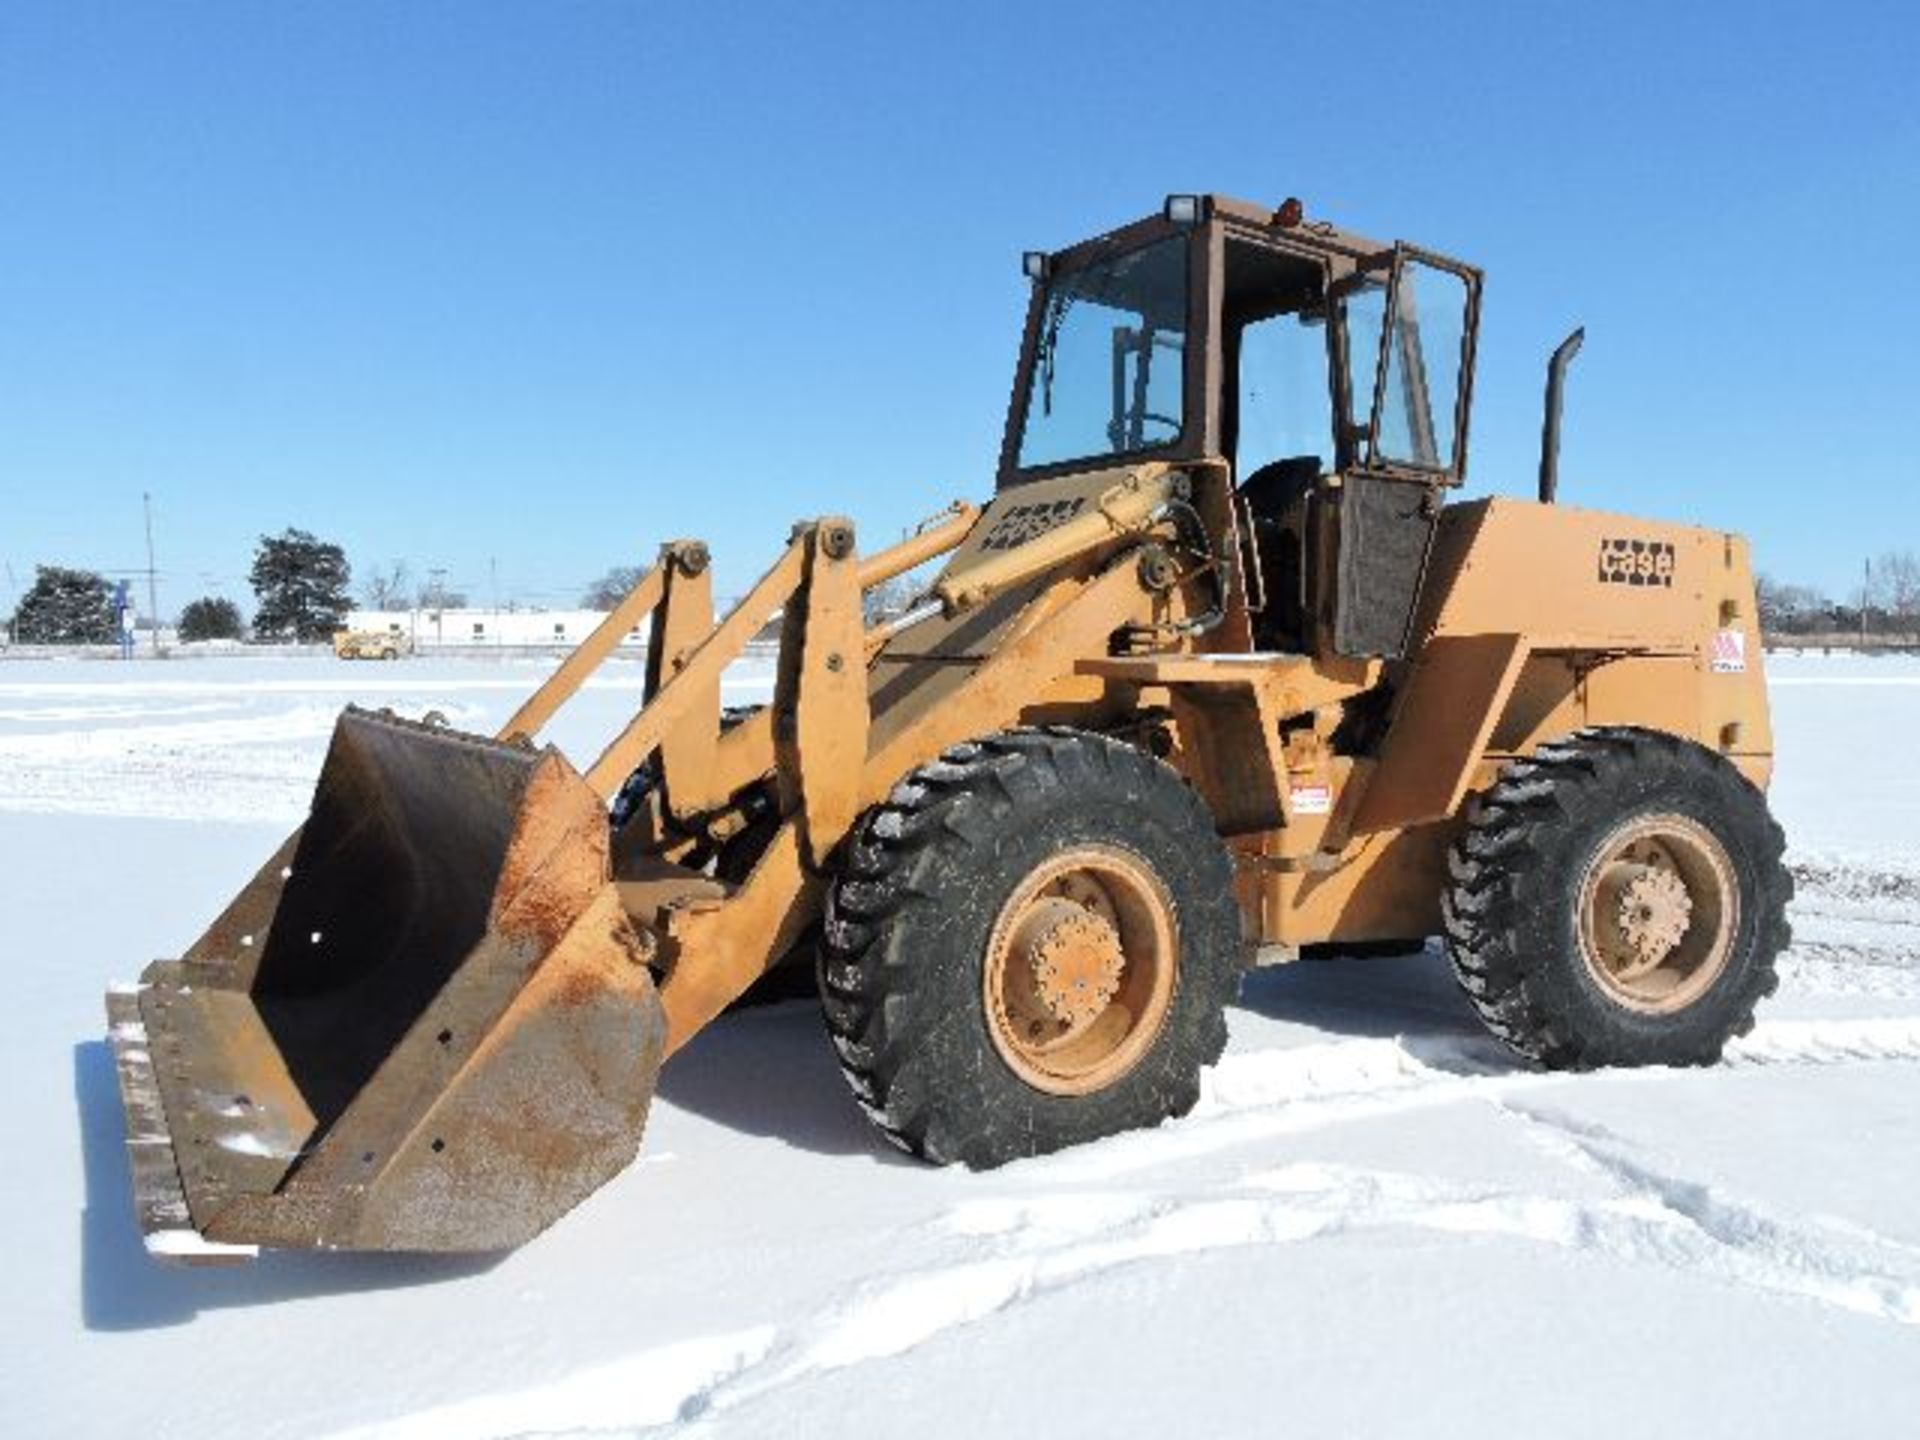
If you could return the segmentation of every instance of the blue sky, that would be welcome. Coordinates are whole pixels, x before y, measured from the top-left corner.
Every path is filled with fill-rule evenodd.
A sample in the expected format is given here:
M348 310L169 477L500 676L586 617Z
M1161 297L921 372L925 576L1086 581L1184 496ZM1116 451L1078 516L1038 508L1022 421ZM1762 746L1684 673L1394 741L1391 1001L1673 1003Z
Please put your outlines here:
M1566 500L1746 529L1765 569L1844 591L1867 552L1920 545L1920 275L1910 238L1920 231L1920 14L1911 5L1176 5L468 3L11 2L0 15L0 551L21 586L37 561L122 569L142 564L140 492L152 491L166 611L206 590L241 597L254 537L294 523L343 542L357 567L402 557L487 599L491 561L504 597L569 605L589 578L683 533L714 542L722 590L744 588L802 515L850 511L875 544L948 501L990 487L1025 294L1017 259L1153 210L1172 189L1305 199L1310 213L1461 256L1488 270L1469 491L1526 491L1535 468L1544 357L1576 321L1589 331L1571 382L1562 477Z

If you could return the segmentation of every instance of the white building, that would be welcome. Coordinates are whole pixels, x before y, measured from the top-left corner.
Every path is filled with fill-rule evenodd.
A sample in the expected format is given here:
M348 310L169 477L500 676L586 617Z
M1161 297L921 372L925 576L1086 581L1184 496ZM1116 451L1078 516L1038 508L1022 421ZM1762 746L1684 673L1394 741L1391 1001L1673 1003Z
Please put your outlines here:
M345 623L350 630L383 632L408 638L416 651L458 648L570 649L580 642L606 618L603 612L584 610L510 610L475 608L422 609L394 611L353 610ZM647 628L643 622L621 639L622 648L644 649Z

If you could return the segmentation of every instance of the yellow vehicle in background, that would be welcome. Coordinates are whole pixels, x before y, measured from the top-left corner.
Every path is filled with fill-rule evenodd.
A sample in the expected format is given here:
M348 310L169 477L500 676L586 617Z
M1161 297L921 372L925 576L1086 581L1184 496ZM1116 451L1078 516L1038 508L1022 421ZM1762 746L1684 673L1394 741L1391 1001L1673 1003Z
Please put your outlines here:
M338 658L349 660L395 660L412 651L412 642L407 636L394 632L343 630L333 635L333 649Z

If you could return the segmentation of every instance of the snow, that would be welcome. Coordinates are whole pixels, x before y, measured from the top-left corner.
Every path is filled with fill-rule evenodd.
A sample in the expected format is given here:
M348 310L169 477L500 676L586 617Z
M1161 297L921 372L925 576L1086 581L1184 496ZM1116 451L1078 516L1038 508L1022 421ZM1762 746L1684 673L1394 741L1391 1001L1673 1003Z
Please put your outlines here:
M1279 966L1251 975L1198 1111L1161 1128L981 1175L922 1167L889 1149L846 1094L812 1008L798 1002L729 1016L666 1068L641 1161L538 1241L508 1256L470 1258L266 1254L246 1265L164 1266L147 1255L136 1228L100 992L156 955L178 954L301 815L336 709L351 700L483 729L504 719L546 665L510 659L353 666L323 658L0 664L0 952L9 960L1 1226L14 1243L0 1333L0 1429L22 1435L450 1437L885 1434L1265 1434L1290 1428L1480 1436L1500 1424L1556 1435L1892 1433L1920 1396L1920 659L1769 656L1780 762L1773 800L1791 838L1796 942L1759 1024L1715 1070L1549 1075L1516 1067L1481 1033L1437 954ZM556 739L586 761L637 702L641 667L619 660L562 720ZM729 675L729 701L765 694L769 673L760 662ZM182 1231L156 1247L202 1246Z
M210 1240L190 1229L158 1230L144 1236L145 1247L151 1255L168 1259L189 1261L202 1260L235 1260L252 1258L258 1254L257 1246L235 1245Z
M272 821L289 828L303 818L336 716L349 701L416 719L435 709L454 727L486 733L503 723L555 661L344 662L327 659L96 662L79 667L90 679L75 680L75 665L22 663L0 666L0 794L8 811L187 820ZM592 757L638 702L645 678L640 660L622 656L589 681L574 710L563 712L553 737L582 763ZM770 687L771 662L747 661L722 684L726 703L762 698Z

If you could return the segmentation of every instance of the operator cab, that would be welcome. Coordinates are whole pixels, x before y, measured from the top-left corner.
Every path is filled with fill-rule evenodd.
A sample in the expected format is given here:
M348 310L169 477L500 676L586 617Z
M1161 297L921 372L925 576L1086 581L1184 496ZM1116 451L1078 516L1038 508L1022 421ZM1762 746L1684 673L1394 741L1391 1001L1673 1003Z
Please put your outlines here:
M1303 216L1296 200L1275 211L1215 196L1172 196L1163 213L1052 255L1028 254L1025 271L1036 282L1000 465L999 486L1153 460L1190 464L1202 511L1219 518L1223 553L1238 554L1237 623L1222 629L1228 648L1391 657L1403 653L1445 488L1462 482L1480 278L1473 268L1400 244L1384 246Z

